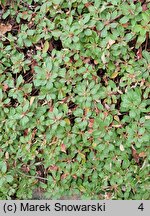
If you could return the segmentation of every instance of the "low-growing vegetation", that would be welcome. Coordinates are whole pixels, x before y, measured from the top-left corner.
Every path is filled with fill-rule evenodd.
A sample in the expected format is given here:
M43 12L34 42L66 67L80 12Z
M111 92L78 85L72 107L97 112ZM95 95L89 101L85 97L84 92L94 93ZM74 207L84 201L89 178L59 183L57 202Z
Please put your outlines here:
M59 199L63 197L81 199L149 199L150 179L149 172L150 148L150 100L149 96L150 88L150 1L138 0L89 0L16 0L12 1L0 0L0 15L0 199L33 199L34 193L40 191L43 198L54 199Z

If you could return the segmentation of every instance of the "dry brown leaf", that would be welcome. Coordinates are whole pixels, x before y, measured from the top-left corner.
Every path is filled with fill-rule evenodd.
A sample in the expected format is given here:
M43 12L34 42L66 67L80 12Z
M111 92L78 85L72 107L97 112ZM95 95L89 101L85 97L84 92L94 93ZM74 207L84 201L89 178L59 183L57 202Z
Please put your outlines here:
M123 151L124 151L124 147L121 143L120 145L120 150Z
M116 78L118 76L119 72L117 71L115 71L111 76L112 79Z
M141 152L140 154L139 152L139 157L143 157L142 158L146 157L146 153L145 152Z
M32 96L30 99L30 107L33 103L35 98L35 96Z
M105 103L104 105L107 110L110 110L110 106Z
M137 53L137 58L138 60L142 58L142 47L140 47L137 52L136 55Z
M113 123L112 127L117 128L121 128L123 126L119 124L120 125L114 125Z
M12 25L8 24L4 25L6 24L0 23L0 34L3 35L9 31L11 31L12 27Z
M106 64L107 60L106 62L106 57L104 51L101 57L101 61L102 59L103 64Z
M7 152L6 151L5 156L6 160L10 159L9 158L9 153Z
M115 42L115 40L109 39L107 47L108 50Z
M148 116L145 116L145 119L148 120L150 119L150 116L146 115Z
M120 122L120 120L118 116L116 114L114 117L114 121L115 120L118 122Z
M87 113L91 110L89 108L85 107L84 112L86 117Z
M72 123L70 123L70 119L69 118L65 118L64 120L68 126L69 125Z

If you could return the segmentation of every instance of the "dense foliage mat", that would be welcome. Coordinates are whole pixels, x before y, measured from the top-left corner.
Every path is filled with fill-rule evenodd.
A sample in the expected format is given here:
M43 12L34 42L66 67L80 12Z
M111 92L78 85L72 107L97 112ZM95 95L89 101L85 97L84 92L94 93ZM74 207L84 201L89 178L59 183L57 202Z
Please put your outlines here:
M70 197L75 196L84 199L149 199L150 180L149 176L150 142L150 101L149 97L150 87L150 53L150 1L130 0L126 1L120 0L37 0L11 1L1 0L0 15L0 199L33 199L33 191L39 190L43 193L45 198L57 199L61 197Z

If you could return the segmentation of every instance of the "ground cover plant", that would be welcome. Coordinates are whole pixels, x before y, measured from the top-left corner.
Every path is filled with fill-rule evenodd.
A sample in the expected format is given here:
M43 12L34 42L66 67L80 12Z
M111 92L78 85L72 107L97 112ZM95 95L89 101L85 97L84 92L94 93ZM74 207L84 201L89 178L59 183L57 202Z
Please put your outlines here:
M89 0L23 0L12 1L0 0L0 15L0 199L32 199L34 191L39 191L44 194L44 198L58 199L62 197L86 199L149 199L150 179L149 172L150 148L150 101L149 97L150 87L150 53L150 1L138 0Z

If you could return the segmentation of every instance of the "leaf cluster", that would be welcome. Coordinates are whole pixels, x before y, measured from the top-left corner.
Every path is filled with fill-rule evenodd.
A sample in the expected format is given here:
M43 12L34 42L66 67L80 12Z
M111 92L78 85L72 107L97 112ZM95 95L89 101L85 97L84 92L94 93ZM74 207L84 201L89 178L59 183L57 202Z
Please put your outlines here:
M150 89L150 5L149 1L95 0L74 0L70 1L62 0L42 0L8 1L2 0L0 10L0 199L32 199L35 191L40 190L45 198L57 199L63 197L75 196L84 199L149 199L149 164L150 156L149 151L150 135L150 101L149 97Z

